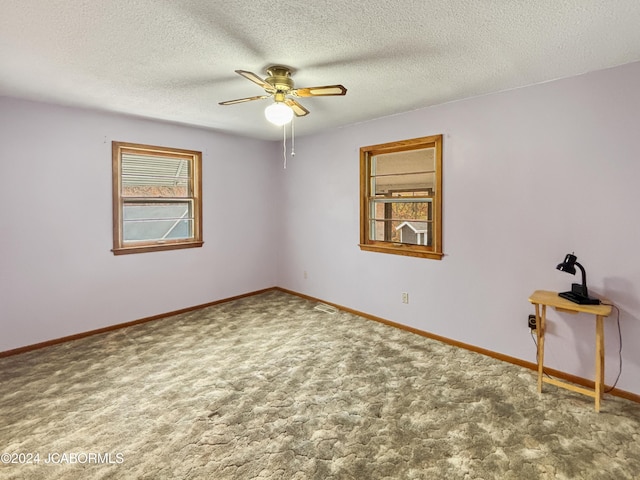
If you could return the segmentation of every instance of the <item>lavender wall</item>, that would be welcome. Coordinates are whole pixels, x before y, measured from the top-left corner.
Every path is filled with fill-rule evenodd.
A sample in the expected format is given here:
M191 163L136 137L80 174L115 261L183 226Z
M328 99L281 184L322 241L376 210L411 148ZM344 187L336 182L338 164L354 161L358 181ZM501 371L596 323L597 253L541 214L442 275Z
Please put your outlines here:
M574 251L587 270L591 293L610 298L620 308L624 347L624 371L617 387L640 394L640 225L638 210L640 206L640 141L640 62L595 73L415 111L296 140L296 155L280 173L284 204L278 285L292 290L493 351L534 362L535 348L525 322L533 309L526 299L535 289L566 290L576 278L554 269L567 252ZM444 134L444 260L436 261L359 251L359 150L361 146L440 133ZM549 366L583 377L593 378L595 322L589 315L570 315L551 311L545 358ZM615 316L606 321L606 383L612 384L618 371L618 338ZM401 304L401 292L409 292L410 304Z
M0 350L6 350L205 303L273 286L276 281L275 239L277 211L263 200L270 196L279 171L269 142L250 140L182 126L4 98L0 98ZM112 255L111 140L185 148L203 151L203 220L205 244L202 248L119 256Z

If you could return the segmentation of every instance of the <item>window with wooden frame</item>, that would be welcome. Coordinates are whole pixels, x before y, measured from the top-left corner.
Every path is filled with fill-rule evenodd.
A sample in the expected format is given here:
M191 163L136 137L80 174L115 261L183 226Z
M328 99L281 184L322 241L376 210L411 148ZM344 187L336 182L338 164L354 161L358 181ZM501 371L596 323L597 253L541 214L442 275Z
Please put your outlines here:
M435 259L441 259L443 255L442 236L442 135L430 136L364 147L360 148L360 246L362 250Z
M202 225L201 171L202 152L112 141L113 197L113 251L115 255L197 247L203 246Z

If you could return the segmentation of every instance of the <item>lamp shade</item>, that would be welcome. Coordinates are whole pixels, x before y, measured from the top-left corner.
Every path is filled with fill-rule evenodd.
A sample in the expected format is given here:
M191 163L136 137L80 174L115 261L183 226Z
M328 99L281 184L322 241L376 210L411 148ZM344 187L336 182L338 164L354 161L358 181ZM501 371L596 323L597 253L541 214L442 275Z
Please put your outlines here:
M575 267L577 258L574 254L567 254L563 262L563 263L558 264L556 268L561 271L563 271L573 275L575 275L576 271Z
M265 110L265 116L267 120L275 125L280 126L284 125L288 123L292 120L294 114L293 110L283 103L277 102L268 106Z

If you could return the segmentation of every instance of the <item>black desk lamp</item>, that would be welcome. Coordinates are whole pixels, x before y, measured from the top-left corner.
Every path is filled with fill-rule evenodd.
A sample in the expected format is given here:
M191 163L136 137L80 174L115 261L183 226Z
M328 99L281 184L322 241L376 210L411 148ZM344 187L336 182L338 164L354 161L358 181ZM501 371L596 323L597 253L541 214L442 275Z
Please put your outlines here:
M563 262L557 265L556 269L575 275L576 271L575 267L577 266L581 271L582 275L582 284L573 283L571 291L563 292L559 293L560 296L578 304L591 305L601 304L599 299L589 297L586 281L586 274L585 270L581 264L577 262L577 257L572 254L567 254Z

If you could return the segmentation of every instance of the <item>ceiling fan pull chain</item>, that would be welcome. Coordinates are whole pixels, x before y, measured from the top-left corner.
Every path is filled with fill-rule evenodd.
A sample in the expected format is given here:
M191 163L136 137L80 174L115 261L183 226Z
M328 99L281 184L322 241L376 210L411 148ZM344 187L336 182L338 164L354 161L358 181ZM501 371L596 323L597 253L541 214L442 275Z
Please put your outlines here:
M287 158L286 153L286 124L284 124L283 127L283 149L284 165L284 169L286 169Z
M295 115L292 119L291 124L291 130L292 144L291 155L292 157L295 156L295 131L294 127L295 121Z

